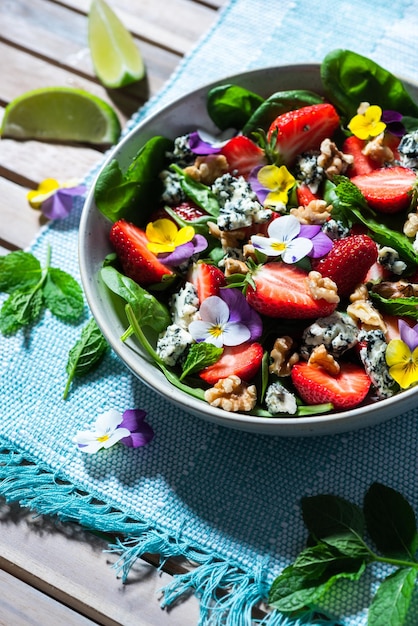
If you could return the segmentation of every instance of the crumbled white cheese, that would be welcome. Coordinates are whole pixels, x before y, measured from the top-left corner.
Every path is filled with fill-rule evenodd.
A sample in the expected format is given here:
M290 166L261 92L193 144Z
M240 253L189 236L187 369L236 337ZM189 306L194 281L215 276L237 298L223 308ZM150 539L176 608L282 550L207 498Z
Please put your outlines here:
M160 174L160 178L163 184L164 188L161 197L162 201L170 205L175 205L185 201L186 197L182 189L179 181L179 177L176 173L169 170L163 170Z
M185 330L188 330L190 323L194 320L199 319L198 313L199 305L199 301L196 289L193 284L187 281L181 289L170 298L170 309L173 323Z
M319 318L304 330L302 337L301 353L304 358L308 359L313 349L317 346L323 344L329 353L336 358L357 344L358 340L358 328L352 319L347 315L337 312L335 312L329 316L323 318Z
M325 176L323 168L319 166L317 160L320 153L312 151L310 152L304 153L298 157L295 166L295 177L305 183L313 193L316 193Z
M268 411L273 415L282 413L295 414L297 411L297 405L295 396L279 382L273 382L267 388L265 396L265 401Z
M222 230L230 231L249 226L253 223L263 223L269 220L272 214L271 209L266 209L258 202L256 194L252 190L250 186L242 176L235 177L228 173L215 180L211 188L220 205L220 213L217 219L217 225Z
M405 270L407 266L404 262L399 260L399 253L393 247L385 246L380 248L378 254L378 262L385 268L397 275L402 274Z
M378 396L381 399L391 397L394 393L394 382L389 373L389 369L385 357L387 345L383 332L380 330L374 330L370 331L360 330L358 339L361 344L359 355L367 374L370 378Z
M404 135L401 140L398 146L398 151L400 155L400 163L402 166L410 168L416 170L418 169L418 129L412 132Z
M350 229L343 224L343 222L333 219L329 219L323 224L321 229L330 239L334 240L338 240L347 237L350 233Z
M175 138L174 143L173 150L166 153L167 158L173 161L182 166L194 161L195 156L193 152L191 151L189 143L189 134L186 134Z
M164 363L170 366L174 366L178 361L190 344L193 344L193 338L188 332L176 324L172 324L162 333L161 333L157 342L156 351L159 357L162 359Z

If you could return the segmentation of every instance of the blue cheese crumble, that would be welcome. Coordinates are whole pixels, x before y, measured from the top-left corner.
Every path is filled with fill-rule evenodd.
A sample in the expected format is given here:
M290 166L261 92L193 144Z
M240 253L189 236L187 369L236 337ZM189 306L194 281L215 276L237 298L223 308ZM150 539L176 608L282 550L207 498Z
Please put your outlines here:
M197 291L193 284L187 281L181 289L170 298L170 310L173 323L183 329L187 331L191 322L194 320L198 319L199 300L198 298Z
M194 341L191 335L185 330L176 324L172 324L162 333L161 333L157 342L156 351L158 355L166 365L173 366L177 363L186 350Z
M295 396L280 383L276 381L270 384L266 390L265 401L268 412L274 415L282 413L286 413L294 415L297 411L297 405Z
M389 373L389 369L385 357L387 346L384 334L381 330L373 330L369 331L361 330L358 338L361 343L361 347L359 355L366 372L371 380L377 394L380 399L388 398L394 395L394 382Z
M183 191L181 186L180 181L178 174L169 170L163 170L160 174L160 178L163 184L163 191L161 195L162 201L170 205L176 205L181 203L186 200L186 196Z
M416 170L418 169L418 130L414 131L404 135L401 140L399 144L398 149L400 156L400 160L399 158L400 165Z
M325 222L322 226L321 230L332 240L338 240L347 237L350 233L350 228L346 227L342 222L331 218Z
M186 165L194 161L195 156L190 148L189 141L189 134L185 134L176 138L174 142L173 150L171 152L167 152L166 155L170 160L176 162L179 166Z
M305 183L313 193L317 192L320 185L325 177L324 169L318 164L318 160L319 152L307 152L300 155L297 159L295 166L295 177Z
M328 353L337 358L357 344L358 340L358 329L355 323L348 315L337 312L333 312L330 316L319 318L312 324L305 329L302 336L302 343L300 352L304 359L308 359L313 349L317 346L324 345Z
M394 274L398 275L402 274L405 270L407 266L404 262L399 259L399 253L394 249L388 246L383 246L385 247L380 248L378 254L378 263L380 264Z
M228 173L215 180L211 188L219 203L220 207L220 212L217 220L217 224L220 230L230 231L250 226L254 223L263 223L268 221L273 213L270 209L266 209L258 202L256 194L252 190L250 186L242 176L235 177Z

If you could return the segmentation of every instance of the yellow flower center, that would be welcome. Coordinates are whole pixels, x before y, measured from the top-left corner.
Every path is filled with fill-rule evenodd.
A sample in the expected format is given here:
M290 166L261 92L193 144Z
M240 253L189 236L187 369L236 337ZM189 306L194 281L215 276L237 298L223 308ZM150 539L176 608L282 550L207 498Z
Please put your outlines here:
M107 434L97 437L97 441L101 442L105 442L106 441L110 438L109 435L110 434Z
M217 338L222 335L223 331L223 328L219 325L214 325L208 330L209 334L215 338Z
M179 229L173 221L168 219L163 218L147 224L146 231L148 242L147 246L149 250L155 254L168 253L173 252L179 246L192 240L195 234L194 228L190 226L186 226Z

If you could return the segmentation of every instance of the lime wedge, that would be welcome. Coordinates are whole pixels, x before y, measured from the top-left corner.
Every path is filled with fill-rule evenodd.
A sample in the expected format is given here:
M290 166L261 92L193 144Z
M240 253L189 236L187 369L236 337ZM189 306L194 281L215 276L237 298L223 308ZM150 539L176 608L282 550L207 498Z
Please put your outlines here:
M115 144L120 134L121 126L117 115L111 106L99 98L85 91L68 87L48 87L29 91L14 99L6 106L2 123L1 132L2 136L18 139L32 139L56 141L70 141L97 144Z
M92 0L88 18L88 38L91 56L96 74L103 85L109 88L119 88L142 79L145 74L145 66L141 55L131 35L113 11L104 0Z

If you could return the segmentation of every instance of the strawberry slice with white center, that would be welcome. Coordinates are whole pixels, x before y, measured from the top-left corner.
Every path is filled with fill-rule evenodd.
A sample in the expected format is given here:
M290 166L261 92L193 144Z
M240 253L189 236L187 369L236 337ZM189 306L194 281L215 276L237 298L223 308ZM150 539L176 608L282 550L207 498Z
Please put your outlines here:
M271 123L267 136L270 141L275 133L276 137L276 148L285 165L292 165L297 155L307 151L319 149L323 140L331 137L340 125L340 118L335 108L329 102L307 106L281 114Z
M199 302L201 303L210 296L219 295L220 288L226 285L226 280L222 271L215 266L201 261L193 264L189 270L187 280L194 285L197 291Z
M364 196L370 207L379 212L387 214L397 213L408 208L411 201L411 194L417 179L416 174L413 170L400 166L381 168L368 173L355 176L351 178L351 182L357 186Z
M258 166L266 164L265 154L263 150L250 139L247 136L239 135L228 141L221 149L220 154L224 155L228 163L228 172L236 176L241 175L247 177L251 170Z
M291 372L291 379L300 397L309 405L325 403L332 403L336 410L355 408L364 400L370 388L371 380L362 367L354 363L342 363L340 373L336 376L332 376L323 368L310 365L306 362L300 361L293 366Z
M336 303L321 299L315 300L309 290L307 279L308 275L305 271L295 266L279 262L271 262L257 268L253 275L255 288L249 284L246 295L247 301L257 312L268 317L277 318L304 319L322 317L329 315L336 309Z
M223 353L218 361L202 370L199 375L204 381L211 385L215 384L221 379L234 375L247 382L251 381L257 373L261 366L263 355L263 347L257 342L246 343L236 346L224 346Z
M143 286L161 282L166 276L173 275L173 270L166 266L158 260L157 256L150 251L147 246L148 240L144 231L135 225L122 219L113 224L109 236L110 242L118 257L125 275Z

